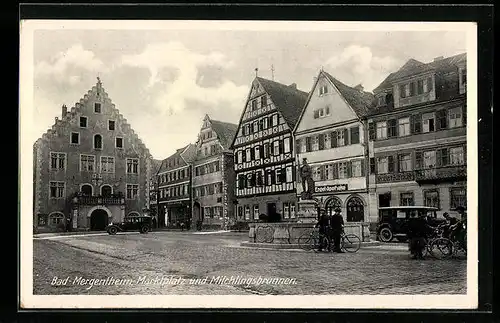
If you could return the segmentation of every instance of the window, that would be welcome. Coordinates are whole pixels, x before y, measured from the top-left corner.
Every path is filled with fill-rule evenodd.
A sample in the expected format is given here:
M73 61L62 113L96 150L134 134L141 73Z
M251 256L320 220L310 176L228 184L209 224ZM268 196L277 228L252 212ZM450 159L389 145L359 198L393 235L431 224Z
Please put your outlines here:
M65 188L65 182L51 181L50 184L50 198L54 199L63 198L64 198Z
M81 116L79 119L79 123L81 128L87 128L87 117Z
M238 163L242 163L243 161L243 151L241 150L240 149L237 153L237 157Z
M418 80L417 83L417 94L419 94L419 95L424 93L424 80Z
M460 206L466 208L467 206L467 200L466 189L465 187L461 187L459 188L451 188L450 191L450 209L455 209Z
M377 173L382 174L388 173L388 157L380 157L379 159L378 157L377 169Z
M248 148L246 150L246 160L247 162L251 161L251 150L252 149Z
M254 148L254 156L256 160L259 160L261 158L260 153L260 148L261 147L257 146L255 147Z
M265 95L261 97L261 107L266 107L267 105L267 95L266 97Z
M335 165L331 164L329 165L325 165L325 178L326 180L330 180L333 179L333 166Z
M65 164L66 154L64 153L51 152L50 154L51 158L51 169L54 170L63 169L65 168Z
M462 125L462 111L461 107L457 107L449 110L449 126L450 128L461 127Z
M321 85L323 86L320 86L319 90L319 94L320 96L325 94L328 93L328 87L325 85Z
M101 166L100 166L102 174L103 173L114 173L114 168L115 170L114 163L114 157L111 157L101 156Z
M410 171L412 170L411 159L411 154L402 154L404 155L399 155L398 166L400 172L405 172Z
M375 174L376 172L376 164L375 160L376 161L374 157L371 157L369 160L370 174Z
M434 168L436 165L436 152L434 151L425 151L423 154L423 163L424 168L428 169L429 168Z
M351 163L352 173L352 177L359 177L363 176L362 174L361 165L362 161L360 160L356 160L358 161L352 161Z
M289 219L289 203L285 202L283 204L283 218L287 219L288 217Z
M259 205L254 205L253 210L253 216L255 220L259 219Z
M319 149L319 135L318 137L317 135L312 137L312 151L318 151Z
M130 174L138 174L138 168L139 160L135 158L127 158L126 162L127 166L127 173Z
M331 107L327 106L325 108L325 116L329 116L330 114L330 108Z
M414 204L414 196L413 192L403 192L405 193L400 193L400 206L413 206Z
M251 105L252 112L253 110L254 112L257 108L257 100L252 100Z
M427 78L426 87L426 92L431 92L433 89L433 79L434 78L431 77Z
M399 86L399 90L400 98L405 98L406 96L406 89L404 84L400 85Z
M435 131L435 120L434 113L427 113L422 115L422 120L423 126L422 128L424 133L429 132Z
M259 131L259 122L257 121L256 120L253 124L253 132L256 133Z
M359 144L360 142L359 130L359 126L354 127L350 128L350 132L351 144Z
M464 148L462 147L454 147L449 149L449 160L451 165L462 165L465 163L464 160Z
M100 149L98 150L102 149L102 136L98 134L94 135L94 149Z
M94 103L94 111L95 113L99 113L103 112L101 110L101 103Z
M115 139L115 147L118 148L123 148L123 138L119 137L118 137L116 138Z
M279 124L279 119L278 114L274 114L272 117L272 122L273 126L275 126Z
M440 208L439 191L437 190L426 190L428 191L424 191L424 206Z
M295 218L296 214L296 210L295 205L294 203L290 203L290 218Z
M115 121L111 120L108 120L108 130L112 130L111 131L115 130Z
M342 130L338 131L337 132L337 146L344 146L345 144L345 142L344 131Z
M376 137L378 139L386 139L387 137L387 122L383 121L385 122L379 122L376 124L377 128Z
M396 134L397 128L397 123L396 119L390 119L392 120L388 120L387 125L387 137L396 137L397 133Z
M277 156L278 155L280 154L280 142L281 141L277 140L273 142L273 155Z
M71 144L79 144L80 142L80 140L79 133L75 132L72 132L71 135Z
M93 172L95 168L95 156L91 155L80 155L80 170L83 171Z
M49 223L51 226L55 226L59 224L63 223L64 219L64 215L61 213L57 212L57 213L50 214L49 219Z
M250 206L246 205L245 208L245 218L246 220L250 220Z
M136 199L139 195L139 185L137 184L127 184L127 199L132 200Z
M331 135L330 133L326 133L325 135L324 133L324 145L325 149L331 148Z
M106 197L110 197L112 194L112 187L109 185L103 185L101 188L101 196Z
M339 178L341 179L346 178L348 177L347 164L349 163L345 162L342 162L338 163L338 168Z
M283 147L284 153L289 153L291 150L290 144L291 138L289 137L287 137L283 139L283 143L284 145Z
M398 128L398 133L400 137L410 135L410 119L408 116L407 118L403 118L398 120L398 124L399 130Z
M286 182L288 183L293 182L293 170L291 166L287 166L289 167L286 167Z
M312 176L314 181L320 181L321 179L321 168L319 166L316 166L312 167Z

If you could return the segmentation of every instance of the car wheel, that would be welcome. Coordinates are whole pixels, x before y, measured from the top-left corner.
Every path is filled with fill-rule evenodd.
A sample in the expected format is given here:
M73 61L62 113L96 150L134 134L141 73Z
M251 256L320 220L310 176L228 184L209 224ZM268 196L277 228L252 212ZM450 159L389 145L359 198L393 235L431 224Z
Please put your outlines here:
M383 227L379 232L379 237L380 241L385 242L389 242L393 240L393 235L392 230L388 227Z
M143 233L144 234L149 232L149 227L147 226L143 226L142 228L141 226L140 233Z
M111 227L108 229L108 233L111 235L115 235L117 232L117 228L115 227Z

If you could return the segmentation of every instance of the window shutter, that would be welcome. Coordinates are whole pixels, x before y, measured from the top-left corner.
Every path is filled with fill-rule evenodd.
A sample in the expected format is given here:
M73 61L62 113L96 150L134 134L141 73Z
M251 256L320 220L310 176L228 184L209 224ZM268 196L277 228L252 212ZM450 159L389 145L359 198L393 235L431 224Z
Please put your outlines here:
M296 139L296 152L297 154L301 153L301 141L300 139ZM291 148L291 145L290 146Z
M436 125L436 130L446 129L447 127L447 110L441 109L443 110L438 110L436 113L437 124Z
M355 127L350 128L350 143L352 144L356 144L360 143L360 137L359 130L359 126L355 126Z
M423 154L422 152L418 151L416 152L415 153L415 169L420 169L422 168Z
M331 134L331 148L333 148L337 147L337 132L335 131L334 130Z
M422 118L421 114L417 114L412 116L414 120L413 121L413 130L412 128L413 133L417 134L422 132Z
M319 137L319 150L323 150L324 148L324 136L325 138L324 134L320 134Z
M347 128L345 128L344 130L343 128L344 136L344 141L345 145L349 145L350 143L349 132Z
M312 138L308 137L306 139L306 152L310 152L311 150L311 139Z
M347 178L351 178L352 176L352 163L353 162L350 161L346 162L347 176Z
M338 163L335 163L331 165L332 167L333 175L333 179L337 179L339 178L338 169Z
M361 163L361 176L365 176L365 159L362 159L360 165Z
M370 122L368 126L369 128L369 140L375 140L376 135L375 128L375 124L374 122Z
M388 156L388 172L390 173L394 172L394 157L392 156Z
M290 141L289 142L289 149L293 156L293 139L292 134L290 137L285 139L286 140Z

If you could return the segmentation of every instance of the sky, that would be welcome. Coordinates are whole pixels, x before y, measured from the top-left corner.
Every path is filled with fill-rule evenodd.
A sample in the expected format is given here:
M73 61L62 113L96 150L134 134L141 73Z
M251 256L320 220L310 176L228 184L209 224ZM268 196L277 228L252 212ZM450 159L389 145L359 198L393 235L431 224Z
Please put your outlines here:
M107 94L157 160L166 158L179 148L196 141L203 117L207 114L213 119L238 124L257 67L259 76L277 81L286 84L296 83L299 89L309 92L321 67L344 83L351 86L362 84L367 91L372 91L387 75L399 69L410 57L426 63L439 56L445 57L466 52L466 34L462 31L346 31L340 30L318 31L235 30L179 29L129 30L83 29L36 29L33 35L33 74L34 79L33 116L35 122L32 131L36 139L52 126L56 115L60 117L62 104L73 107L96 82L99 75Z

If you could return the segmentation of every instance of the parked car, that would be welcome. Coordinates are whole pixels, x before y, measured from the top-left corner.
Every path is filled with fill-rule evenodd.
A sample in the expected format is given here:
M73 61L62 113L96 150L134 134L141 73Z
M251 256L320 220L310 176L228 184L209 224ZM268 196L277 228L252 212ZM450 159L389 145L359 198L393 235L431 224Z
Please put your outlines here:
M152 225L152 216L130 216L124 218L123 222L119 223L112 223L107 226L106 230L108 234L113 235L118 232L133 231L137 230L141 233L145 234L151 231Z
M390 207L379 207L379 215L377 229L377 237L380 242L391 242L395 237L398 241L405 242L407 239L407 224L412 215L420 215L424 214L427 218L429 225L436 226L443 222L445 219L437 219L437 208L424 206L394 206Z

